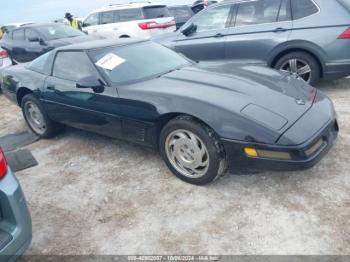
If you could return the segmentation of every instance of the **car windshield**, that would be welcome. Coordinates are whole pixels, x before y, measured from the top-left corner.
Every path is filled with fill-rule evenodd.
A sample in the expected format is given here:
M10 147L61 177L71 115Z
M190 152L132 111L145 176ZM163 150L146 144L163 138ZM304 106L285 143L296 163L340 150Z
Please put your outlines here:
M182 56L167 48L152 42L143 42L121 47L111 47L93 50L89 51L89 54L96 65L102 69L110 79L112 82L117 83L134 82L162 75L174 70L190 65L192 63Z
M69 38L73 37L84 36L85 34L78 30L77 30L65 25L49 25L51 26L36 27L36 30L42 35L45 40L54 40L64 38Z

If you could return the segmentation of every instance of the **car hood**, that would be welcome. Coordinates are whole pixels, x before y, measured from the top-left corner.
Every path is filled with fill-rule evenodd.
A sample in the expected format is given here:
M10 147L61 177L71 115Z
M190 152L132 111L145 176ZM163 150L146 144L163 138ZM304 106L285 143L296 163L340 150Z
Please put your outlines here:
M187 89L190 95L195 91L199 99L203 99L207 102L235 113L239 113L244 117L256 121L269 128L280 131L284 130L293 124L304 114L309 110L312 105L316 90L303 81L289 74L276 71L263 66L247 65L242 66L226 64L218 65L208 65L200 64L196 66L183 68L170 73L164 76L167 80L175 81L174 85L180 85Z
M47 41L47 44L51 46L58 47L72 44L84 42L96 40L96 37L85 35L87 36L83 36L64 38Z

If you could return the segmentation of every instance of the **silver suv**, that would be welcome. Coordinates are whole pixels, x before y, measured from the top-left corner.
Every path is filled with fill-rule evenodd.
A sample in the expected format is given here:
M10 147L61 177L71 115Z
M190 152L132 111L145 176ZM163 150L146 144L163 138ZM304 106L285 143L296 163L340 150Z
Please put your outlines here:
M227 0L209 7L193 17L177 32L156 37L152 39L181 53L196 61L211 60L237 60L244 63L264 64L277 69L291 72L299 76L309 83L314 84L321 78L340 78L350 75L350 0Z

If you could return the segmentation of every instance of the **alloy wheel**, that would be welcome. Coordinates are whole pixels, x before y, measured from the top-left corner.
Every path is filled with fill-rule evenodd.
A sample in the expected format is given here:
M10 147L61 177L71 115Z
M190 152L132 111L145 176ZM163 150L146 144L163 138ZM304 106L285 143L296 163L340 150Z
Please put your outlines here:
M195 134L190 131L182 129L174 131L168 135L166 140L165 147L166 154L171 164L178 172L187 177L192 178L199 178L205 175L208 171L210 162L209 155L207 148L201 139Z
M41 135L45 133L47 128L46 125L44 117L39 108L36 104L30 101L29 101L25 103L24 108L25 115L29 125L35 132Z
M280 68L281 71L288 72L296 75L304 80L305 82L310 83L310 81L312 78L312 71L310 65L305 61L301 59L292 58L294 59L290 59L283 63Z

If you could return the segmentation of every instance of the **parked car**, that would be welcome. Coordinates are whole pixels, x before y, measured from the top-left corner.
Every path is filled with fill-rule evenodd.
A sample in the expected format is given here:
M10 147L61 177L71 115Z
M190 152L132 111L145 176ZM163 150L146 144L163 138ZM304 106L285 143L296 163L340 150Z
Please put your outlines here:
M206 1L202 0L198 0L193 3L191 8L192 10L195 14L201 11L205 8L205 4L204 2ZM207 1L208 6L212 4L214 4L218 2L216 1Z
M174 18L170 14L168 8L164 5L156 5L148 3L132 3L128 4L115 4L95 11L86 17L83 23L83 30L87 32L90 35L97 35L109 38L126 38L130 37L147 38L159 34L167 32L172 32L176 30L176 26Z
M32 229L30 213L26 204L26 201L20 185L17 179L10 169L7 165L4 154L0 146L0 214L1 212L0 221L0 260L5 262L10 261L15 261L16 258L24 253L30 245L32 237Z
M179 5L175 6L169 6L168 8L171 15L172 16L175 18L176 25L176 29L178 29L186 23L194 14L192 10L189 6L185 5Z
M332 1L324 0L254 0L241 1L227 0L218 4L210 6L199 14L190 19L178 32L162 36L154 37L153 40L184 54L194 60L235 60L244 63L264 64L279 70L288 71L298 75L310 84L314 84L321 78L328 79L341 78L350 75L350 0L336 0Z
M23 63L31 61L43 54L57 47L71 44L81 42L94 40L97 38L90 36L88 36L82 32L62 24L51 23L49 24L36 24L24 26L11 30L5 34L3 38L0 42L0 46L8 52L13 63Z
M195 184L205 184L211 182L225 171L227 166L232 170L252 167L293 170L310 167L323 157L332 145L337 135L338 129L335 111L331 101L321 92L289 74L258 66L246 66L235 68L226 64L199 65L165 47L149 41L123 40L94 41L59 48L38 58L28 65L19 65L4 69L4 94L11 100L21 106L26 122L33 132L43 138L51 137L62 130L62 125L68 125L79 128L157 148L172 172L182 180Z

